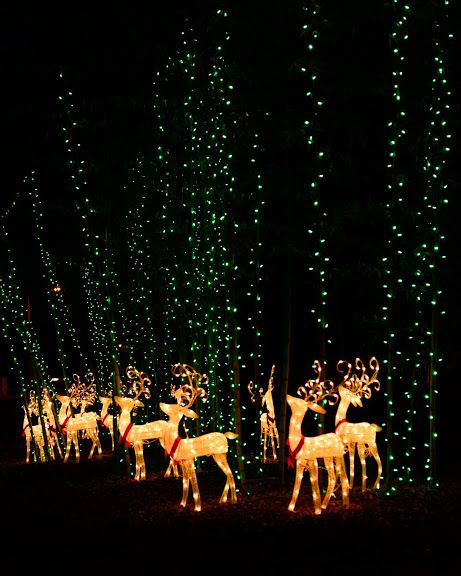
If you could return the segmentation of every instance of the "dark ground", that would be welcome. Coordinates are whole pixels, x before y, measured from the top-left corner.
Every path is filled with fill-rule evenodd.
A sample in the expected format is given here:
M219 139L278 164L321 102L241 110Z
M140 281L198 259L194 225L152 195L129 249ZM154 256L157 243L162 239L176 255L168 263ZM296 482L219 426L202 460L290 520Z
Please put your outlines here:
M2 496L3 556L34 568L47 562L65 562L75 567L92 566L95 570L113 568L118 572L124 562L138 571L153 571L169 562L172 572L180 571L182 562L190 562L197 570L230 573L247 567L265 571L280 567L287 574L293 564L307 573L314 567L329 575L334 568L344 574L442 574L456 562L461 542L460 504L461 482L457 474L440 477L440 487L432 490L423 485L399 488L393 496L385 496L385 488L379 493L362 493L354 486L349 509L343 509L339 496L334 495L327 510L319 516L314 516L309 480L305 475L295 513L287 511L293 485L292 471L287 471L284 484L276 475L276 467L268 465L263 473L248 478L244 490L240 484L237 504L219 505L219 497L224 485L224 476L212 465L198 474L203 511L194 513L191 495L186 510L180 507L181 479L163 478L161 458L151 460L147 456L147 480L139 483L131 479L124 464L117 468L106 441L102 459L87 460L89 448L84 443L81 463L73 461L25 464L25 447L23 439L17 439L1 449L0 478Z

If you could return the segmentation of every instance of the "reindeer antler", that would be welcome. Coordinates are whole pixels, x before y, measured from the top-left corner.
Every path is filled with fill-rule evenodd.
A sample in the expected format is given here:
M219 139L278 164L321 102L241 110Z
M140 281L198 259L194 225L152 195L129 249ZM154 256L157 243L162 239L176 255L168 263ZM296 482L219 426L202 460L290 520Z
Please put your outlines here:
M330 396L335 401L328 400L329 405L334 405L338 400L338 395L334 390L334 383L329 380L321 380L322 370L321 364L318 360L314 360L314 370L317 374L316 380L310 379L304 385L299 387L297 391L298 395L302 396L305 401L311 403L318 403L325 398Z
M372 356L369 362L369 366L373 373L370 378L366 373L365 368L361 362L362 371L362 375L361 379L362 385L362 393L367 399L371 397L372 392L371 385L373 385L375 390L379 391L380 387L380 383L377 377L379 370L379 363L376 357ZM357 365L357 360L360 359L356 359L356 367Z
M188 379L188 384L184 384L177 388L172 385L172 396L176 399L177 403L186 408L192 406L195 401L199 396L203 401L207 401L208 395L205 389L198 385L201 384L207 385L209 380L208 375L198 373L193 366L178 363L172 366L171 371L175 377L186 378Z
M373 373L370 377L366 373L366 366L359 357L355 358L355 370L360 374L351 374L351 364L341 360L337 363L337 368L339 372L344 372L338 367L342 364L347 364L348 368L347 374L343 377L343 381L341 384L350 390L351 392L360 397L370 398L372 393L371 385L374 385L374 388L377 392L380 388L380 383L377 377L379 370L379 361L373 356L369 362L369 366Z
M125 395L127 396L131 393L135 393L134 400L137 400L140 395L143 394L146 400L151 397L151 393L148 387L151 383L151 381L147 373L138 371L135 367L129 365L126 369L126 374L131 383L127 390Z
M254 384L251 380L248 385L248 389L251 396L251 400L254 404L256 401L256 393L254 390Z

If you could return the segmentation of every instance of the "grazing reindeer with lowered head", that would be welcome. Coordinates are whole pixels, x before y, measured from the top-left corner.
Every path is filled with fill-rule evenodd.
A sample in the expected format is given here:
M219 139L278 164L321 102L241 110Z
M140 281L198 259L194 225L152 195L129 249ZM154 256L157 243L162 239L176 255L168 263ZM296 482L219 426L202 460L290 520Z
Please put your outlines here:
M176 404L170 404L160 403L161 410L167 414L169 418L164 439L164 448L171 458L181 465L183 480L183 491L180 505L186 507L190 483L192 487L195 511L201 511L201 502L194 462L196 457L207 456L211 455L226 476L226 483L219 503L227 502L228 494L230 489L231 502L235 503L237 499L235 481L227 460L228 444L228 438L235 439L237 434L230 432L221 433L217 432L208 433L197 437L181 439L178 432L178 426L183 416L191 418L198 418L197 413L190 408L198 397L207 400L207 392L198 385L208 383L208 376L199 374L192 366L184 364L177 364L172 367L173 376L180 378L187 378L188 383L172 390L172 394L176 400Z
M64 463L68 460L73 443L75 451L76 461L80 462L80 452L78 440L78 433L80 432L92 440L92 446L88 458L91 459L97 446L99 457L102 457L102 449L99 437L98 425L99 415L94 412L85 412L86 406L94 403L95 398L94 375L91 373L91 382L87 385L80 381L80 377L76 374L73 374L74 384L69 388L69 396L60 395L56 395L56 399L61 403L58 418L62 433L67 437L66 449ZM75 408L81 406L80 414L73 415L71 405Z
M275 365L273 365L271 371L267 390L264 392L263 388L258 389L262 400L261 406L266 409L260 418L260 440L263 445L263 453L262 462L265 463L268 461L267 454L267 440L269 439L271 445L272 455L271 461L277 461L276 444L279 449L279 436L276 424L274 405L272 396L272 392L274 388L273 383L273 376ZM252 402L256 403L256 394L254 391L254 385L252 381L249 382L248 389L251 395Z
M383 430L380 426L366 422L354 423L346 421L346 415L349 405L362 407L362 398L370 399L372 392L371 384L377 392L380 387L380 382L376 379L379 371L379 364L376 358L372 357L369 362L370 369L374 372L370 378L366 373L366 368L360 358L355 359L355 368L361 375L351 374L352 368L351 363L341 360L337 364L337 370L343 374L343 381L336 387L340 398L335 419L335 432L345 444L349 452L349 482L352 489L354 478L354 468L355 450L356 446L362 468L362 492L365 492L367 479L366 470L366 456L373 456L379 469L372 489L379 489L382 466L376 443L376 432Z
M324 414L326 410L318 403L328 396L336 397L332 392L333 383L329 381L321 381L321 368L320 364L316 359L314 368L318 375L317 380L308 380L305 385L298 388L298 393L302 398L287 395L287 401L291 409L291 416L289 426L289 437L288 444L289 450L288 463L292 466L296 461L296 471L295 482L292 497L287 509L294 511L305 469L309 470L313 499L315 515L321 514L322 509L326 509L334 489L337 475L340 479L342 490L342 499L344 507L349 505L349 486L344 463L344 444L336 433L331 433L310 437L303 436L301 427L305 414L308 409ZM328 487L324 498L321 503L318 479L318 458L322 458L328 473Z
M146 469L143 449L143 445L149 441L158 439L163 444L163 439L167 425L167 420L160 420L154 421L144 424L133 424L131 421L131 413L134 408L142 407L145 405L138 399L142 394L145 399L149 399L151 395L149 387L151 380L145 372L140 372L132 366L127 366L126 372L130 385L124 397L119 396L115 396L115 400L122 410L118 420L118 426L120 435L119 442L124 443L127 448L133 445L136 459L136 467L134 479L137 481L145 480L146 476ZM175 466L175 476L178 476L177 469ZM169 475L170 471L169 467L165 475ZM134 394L134 396L129 396L129 394Z

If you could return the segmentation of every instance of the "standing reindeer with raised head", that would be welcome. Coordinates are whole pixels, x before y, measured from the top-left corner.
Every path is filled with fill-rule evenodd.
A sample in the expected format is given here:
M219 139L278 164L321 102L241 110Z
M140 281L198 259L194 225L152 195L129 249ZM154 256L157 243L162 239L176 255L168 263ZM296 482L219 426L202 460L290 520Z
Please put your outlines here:
M337 371L343 374L343 381L336 387L340 398L335 419L335 432L345 444L349 452L349 483L352 488L354 479L354 470L355 450L356 446L362 468L362 492L365 492L367 479L366 470L366 456L373 456L379 469L372 489L379 489L382 466L376 443L376 433L382 429L379 425L366 422L354 423L346 421L346 414L350 404L362 407L362 398L370 399L372 392L372 384L377 392L380 388L380 383L377 379L379 364L376 358L372 357L368 363L373 373L370 378L366 373L366 368L360 358L355 359L355 368L360 374L352 373L352 365L348 362L341 360L337 362Z
M274 388L273 383L273 376L275 365L273 365L271 371L267 390L265 393L262 387L259 390L260 397L262 398L261 406L266 409L260 418L260 440L263 445L263 453L262 462L265 463L268 461L267 454L267 440L269 439L271 445L272 455L271 461L277 461L277 456L276 447L279 448L279 436L276 424L274 405L272 396L272 392ZM252 402L256 403L256 393L254 390L254 385L252 381L248 385L248 389L251 395Z
M47 436L50 453L52 460L56 459L55 448L62 459L63 457L62 451L58 435L55 412L53 401L53 394L49 389L45 387L42 392L41 397L43 412L46 417L48 425L47 428Z
M99 456L102 457L102 447L99 439L98 420L100 419L99 415L94 412L84 412L86 406L94 403L95 398L94 375L89 375L90 383L86 384L80 381L80 377L76 374L73 375L74 383L69 389L69 396L60 395L56 395L56 399L61 403L58 418L62 433L67 437L66 449L64 463L68 460L73 443L75 451L76 461L80 462L80 452L78 440L79 431L92 441L92 446L88 458L91 459L97 446ZM80 413L73 415L71 404L74 409L81 405Z
M130 383L125 397L115 396L115 400L122 410L118 420L118 426L120 435L119 441L128 447L133 446L135 452L136 462L136 467L134 479L138 481L145 480L146 476L146 469L143 449L143 445L149 441L158 439L163 444L163 439L167 425L166 420L159 420L143 424L133 424L131 421L131 413L134 408L145 406L139 399L142 394L147 401L151 396L149 387L151 380L145 372L140 372L132 366L126 367L126 374ZM169 467L165 475L170 475L170 467ZM178 476L177 469L175 466L175 476Z
M237 434L230 432L221 433L217 432L208 433L194 438L181 438L178 432L178 426L183 416L191 418L198 418L197 413L190 408L198 397L207 400L207 393L199 384L207 385L208 377L199 373L191 366L184 364L177 364L172 367L173 376L180 378L187 378L188 383L172 389L172 394L176 400L176 404L160 403L160 409L168 415L168 419L164 440L164 446L166 451L173 460L181 465L183 480L183 491L180 505L186 507L190 483L192 487L195 511L201 511L201 501L195 469L194 460L198 457L211 455L226 476L226 483L220 499L220 503L227 502L229 490L232 503L237 502L237 497L234 477L227 460L228 444L228 438L233 439L237 438Z
M29 398L29 402L22 406L24 413L22 436L24 436L26 440L26 463L29 463L30 459L32 436L36 447L40 453L37 456L42 463L46 460L44 448L45 444L42 425L41 423L35 424L31 424L32 420L32 415L38 416L38 405L36 400L34 391L30 391Z
M336 433L331 433L310 437L303 436L301 428L305 414L308 409L324 414L325 410L319 403L328 396L336 397L332 391L333 383L329 381L321 381L321 364L316 360L314 366L318 375L316 380L308 380L305 385L298 388L298 393L302 398L287 395L287 401L291 409L291 416L289 426L289 438L288 442L289 452L288 461L290 466L296 462L296 471L295 482L292 497L287 509L294 511L305 469L309 470L315 514L321 514L322 509L326 509L335 486L336 477L340 478L342 490L342 499L344 507L349 505L349 487L344 460L344 444ZM318 479L318 458L322 458L328 473L328 487L324 498L321 503Z
M104 396L99 396L98 398L102 405L100 416L100 421L101 425L108 429L110 433L111 439L111 448L114 452L114 437L113 416L108 412L109 406L113 403L112 390Z

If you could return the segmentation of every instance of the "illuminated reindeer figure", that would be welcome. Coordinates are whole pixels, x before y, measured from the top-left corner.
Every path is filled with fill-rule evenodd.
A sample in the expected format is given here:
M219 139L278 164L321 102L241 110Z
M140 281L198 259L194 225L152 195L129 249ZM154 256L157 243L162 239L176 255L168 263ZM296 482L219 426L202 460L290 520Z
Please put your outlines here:
M81 382L78 375L74 373L73 378L75 383L70 387L68 396L60 395L56 395L56 399L61 403L58 418L62 433L67 437L66 449L64 463L68 460L73 443L75 449L76 461L80 462L80 452L78 440L78 432L92 440L92 446L88 458L91 459L97 446L99 456L102 457L102 449L99 437L98 425L99 415L94 412L85 412L86 406L94 403L95 397L94 375L91 374L91 382L87 385ZM73 415L71 405L75 408L81 406L80 414Z
M146 469L144 457L143 446L147 441L158 439L162 444L167 425L166 420L160 420L154 421L144 424L133 424L131 421L131 413L134 408L142 407L145 405L138 399L142 394L146 400L150 398L151 394L149 388L151 381L147 374L139 371L131 365L126 368L127 377L131 383L128 389L125 396L115 396L115 400L122 410L118 420L118 426L120 435L119 441L127 447L133 446L135 452L136 462L136 467L134 479L137 481L145 480L146 476ZM165 476L169 476L173 464L170 460L170 465L167 470ZM177 467L174 466L175 476L178 476ZM127 396L134 393L134 396Z
M314 364L318 376L316 380L308 380L305 385L298 388L298 393L303 398L297 398L287 394L287 401L291 409L288 446L289 450L288 461L289 466L293 466L296 461L296 471L295 482L292 497L287 509L294 511L305 469L309 470L312 491L315 515L321 514L322 509L326 509L335 486L336 477L340 478L342 490L342 499L344 507L349 505L349 487L344 460L344 444L335 432L311 437L303 437L301 427L306 411L310 409L318 413L325 413L325 409L318 403L328 396L336 397L332 391L333 383L329 381L320 381L322 369L317 359ZM324 499L321 503L318 479L318 458L322 458L328 473L328 486Z
M366 368L360 358L355 359L355 369L360 372L359 376L351 374L352 368L351 364L341 359L337 364L337 370L344 375L343 380L337 387L337 391L341 399L337 409L335 420L335 431L345 444L349 452L349 483L352 488L354 479L354 468L355 450L356 446L362 468L362 492L365 492L367 479L366 470L366 456L373 456L378 466L377 476L372 489L379 489L382 466L376 443L376 432L383 430L377 425L366 422L354 423L346 421L346 415L349 405L362 407L362 398L370 399L372 393L371 384L377 392L380 388L380 382L376 379L379 371L379 364L376 358L372 357L369 362L370 369L374 372L370 378L366 373Z
M45 387L42 392L41 397L42 407L48 423L47 430L47 437L50 450L51 459L56 460L55 449L56 448L61 458L63 457L61 446L59 440L53 401L53 394L49 389Z
M22 436L24 436L26 440L26 463L29 463L30 457L32 434L34 439L35 444L39 451L38 459L42 462L46 461L44 447L45 445L42 426L41 423L32 425L32 431L30 424L33 414L38 417L38 405L36 400L34 391L30 391L29 398L29 402L22 406L24 413Z
M108 411L109 406L113 403L112 392L111 390L106 396L99 396L98 398L102 405L100 416L100 421L101 425L108 429L110 433L111 439L111 448L114 452L114 436L113 417Z
M262 399L262 407L266 406L266 411L260 416L260 439L263 444L263 453L262 462L266 463L268 459L266 454L267 444L267 440L269 437L272 451L272 460L277 462L276 444L279 449L279 436L275 419L275 413L272 392L274 388L273 383L273 376L275 365L273 365L271 370L268 387L265 394L263 388L259 388L259 393ZM251 395L252 402L256 403L256 394L254 391L254 384L250 381L248 388Z
M208 376L199 374L193 367L184 364L177 364L172 367L173 376L180 378L187 378L189 384L184 384L176 389L172 388L172 394L176 400L176 404L170 404L160 403L160 409L169 416L164 441L165 450L173 460L181 465L183 480L183 491L180 505L186 507L190 483L192 487L195 511L201 511L201 502L194 462L195 457L212 456L226 476L226 483L219 503L227 502L229 490L231 502L235 503L237 499L234 477L227 461L228 443L228 438L235 439L237 435L231 432L222 433L214 432L206 434L193 438L180 438L178 431L178 426L183 416L191 418L198 418L197 413L190 409L197 398L207 399L207 392L198 385L208 383Z

